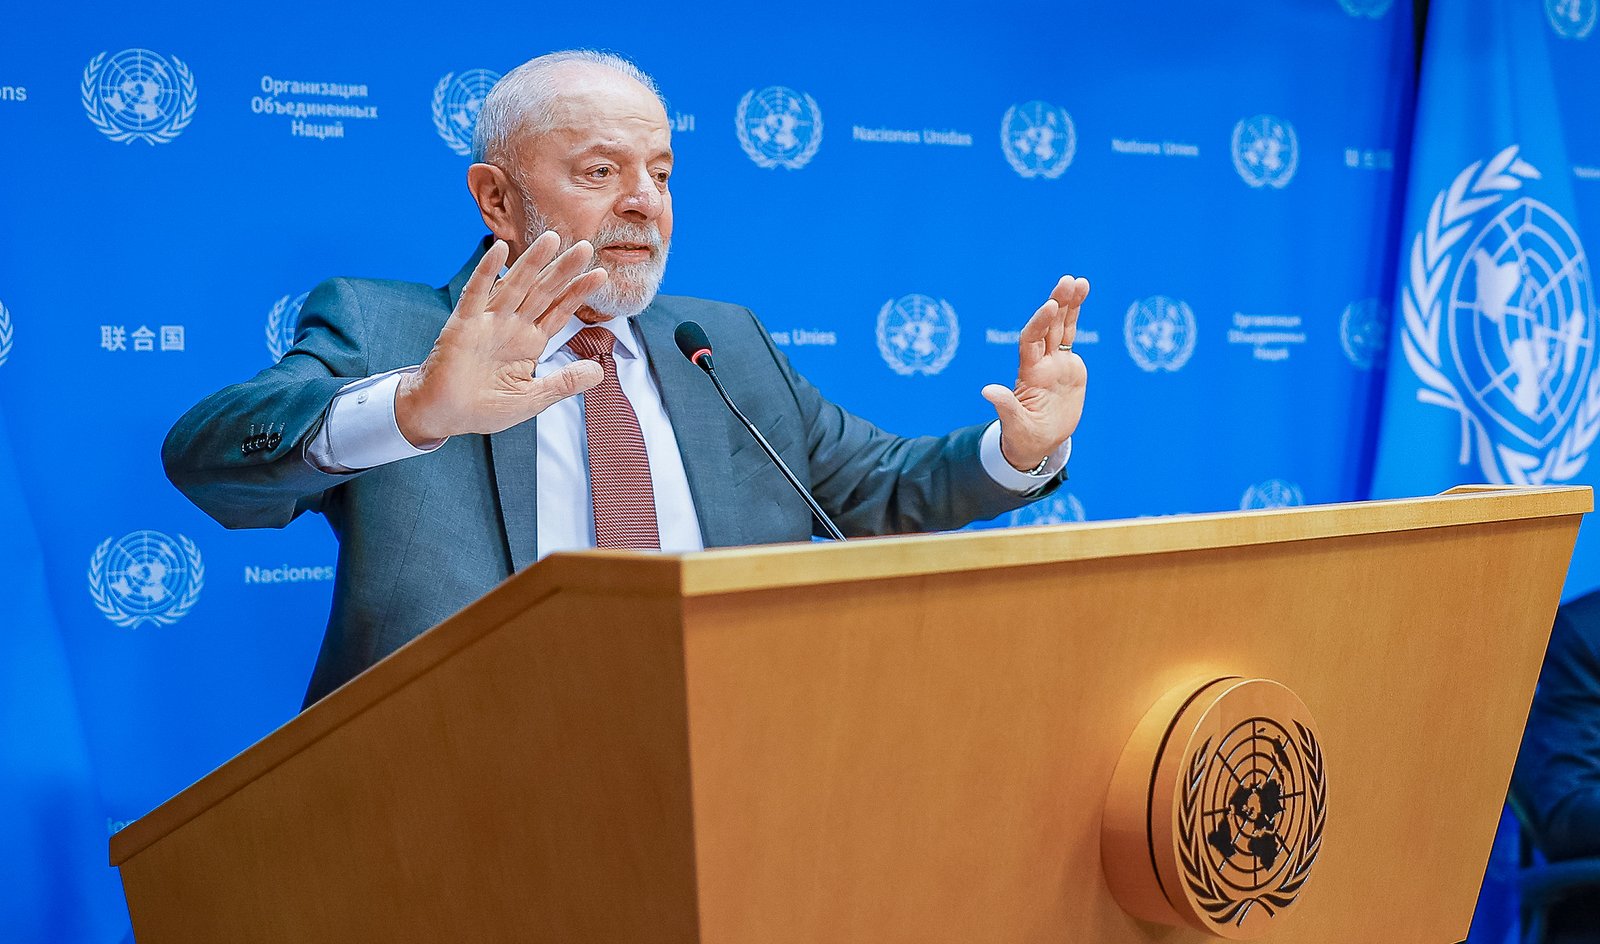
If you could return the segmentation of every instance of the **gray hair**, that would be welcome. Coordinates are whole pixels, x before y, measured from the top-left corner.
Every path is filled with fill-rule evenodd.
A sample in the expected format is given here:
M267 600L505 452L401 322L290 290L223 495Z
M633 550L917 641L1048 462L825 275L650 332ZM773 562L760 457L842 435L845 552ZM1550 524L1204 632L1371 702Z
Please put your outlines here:
M560 65L571 62L583 62L611 69L636 81L650 91L666 110L666 103L652 77L621 55L590 49L576 49L553 52L531 59L504 75L486 96L478 114L473 140L473 161L487 162L509 152L513 136L521 132L538 134L550 130L553 101L558 91L552 75Z

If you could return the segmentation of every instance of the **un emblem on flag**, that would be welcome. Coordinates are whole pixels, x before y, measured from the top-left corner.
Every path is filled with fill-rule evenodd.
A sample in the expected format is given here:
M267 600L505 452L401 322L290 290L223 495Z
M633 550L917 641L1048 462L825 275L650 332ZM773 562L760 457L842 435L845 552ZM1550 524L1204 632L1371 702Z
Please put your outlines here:
M1076 141L1075 127L1068 111L1047 102L1035 100L1008 108L1002 119L1000 134L1001 147L1008 163L1017 174L1025 178L1057 179L1066 169L1075 155Z
M1557 35L1567 39L1586 39L1593 30L1596 22L1597 0L1545 0L1545 8L1550 25Z
M912 294L885 302L877 318L876 333L879 352L888 366L898 374L905 376L917 374L933 375L942 371L954 357L959 339L959 323L953 307L946 301L919 294Z
M1192 356L1196 342L1197 326L1195 315L1187 302L1157 295L1134 302L1125 316L1125 343L1131 357L1142 370L1149 372L1180 370Z
M156 625L169 625L178 621L193 607L203 586L204 568L200 553L193 541L180 534L176 541L161 532L141 530L117 539L108 538L99 545L91 558L88 571L89 592L95 605L112 623L125 628L134 628L146 622Z
M268 350L274 363L281 360L294 343L299 314L309 294L304 292L296 296L283 295L269 310L266 322L265 334Z
M820 108L812 96L781 86L773 86L758 90L749 90L741 99L736 109L735 128L741 146L749 158L760 167L770 169L778 167L794 170L804 167L816 154L822 141L823 125Z
M197 94L194 76L186 64L176 57L168 58L147 49L135 48L113 54L103 52L91 59L84 71L80 87L81 102L91 123L114 142L127 143L137 140L153 145L171 142L191 122L196 112Z
M1231 146L1233 160L1237 173L1252 188L1269 187L1282 190L1292 179L1298 166L1298 142L1293 126L1288 122L1270 115L1258 115L1238 122L1233 132Z
M436 84L432 99L432 115L435 128L440 137L449 148L460 156L470 156L477 119L485 98L501 77L500 73L485 69L472 69L457 74L453 72L446 73Z
M1596 317L1587 256L1575 231L1555 209L1523 192L1525 184L1542 176L1511 147L1464 170L1433 202L1425 227L1413 239L1409 276L1403 288L1404 355L1423 386L1418 399L1457 412L1462 423L1461 463L1473 456L1490 482L1535 485L1568 481L1582 469L1600 428L1600 371L1596 371Z

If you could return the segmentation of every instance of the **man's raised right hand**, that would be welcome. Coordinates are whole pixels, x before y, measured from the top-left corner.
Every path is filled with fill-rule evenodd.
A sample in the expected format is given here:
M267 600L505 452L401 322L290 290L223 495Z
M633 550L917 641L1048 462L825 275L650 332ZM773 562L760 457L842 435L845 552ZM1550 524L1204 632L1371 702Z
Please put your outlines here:
M579 360L546 377L532 376L549 339L562 329L587 297L604 285L608 275L602 268L583 272L594 255L591 244L583 240L557 256L560 240L555 232L545 232L510 267L504 278L495 279L509 252L506 242L497 240L480 260L427 358L417 371L402 377L395 399L395 419L403 436L421 449L454 435L496 433L527 420L558 401L590 389L603 379L603 370L595 361Z

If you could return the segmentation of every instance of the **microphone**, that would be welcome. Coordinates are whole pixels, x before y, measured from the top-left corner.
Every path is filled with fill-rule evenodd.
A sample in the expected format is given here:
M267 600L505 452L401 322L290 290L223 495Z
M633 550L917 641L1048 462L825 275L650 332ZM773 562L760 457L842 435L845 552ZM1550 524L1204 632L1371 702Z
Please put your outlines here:
M788 482L807 504L815 517L834 540L844 541L845 537L823 510L811 494L792 472L754 424L740 411L723 386L714 370L711 345L703 328L694 321L685 321L676 326L674 338L680 350L687 359L706 373L730 411L754 438L759 446Z

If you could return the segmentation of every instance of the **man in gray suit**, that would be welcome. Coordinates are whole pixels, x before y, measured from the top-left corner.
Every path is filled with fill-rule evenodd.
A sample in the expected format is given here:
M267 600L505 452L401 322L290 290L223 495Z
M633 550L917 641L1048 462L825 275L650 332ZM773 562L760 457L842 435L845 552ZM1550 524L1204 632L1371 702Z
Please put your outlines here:
M809 540L812 515L724 407L707 378L674 350L673 331L679 321L698 320L717 347L720 375L731 394L846 533L860 535L948 529L1015 509L1058 486L1083 403L1087 371L1071 345L1088 282L1064 277L1023 329L1017 384L984 388L1000 420L938 437L897 438L828 402L788 363L747 308L657 293L672 232L670 124L651 78L619 57L579 50L540 57L507 74L484 101L467 183L492 234L447 286L335 278L316 287L303 307L295 345L277 365L203 400L176 423L163 448L168 477L192 500L226 527L280 527L308 509L325 515L341 541L332 613L307 698L308 705L552 550L598 546L672 549Z

